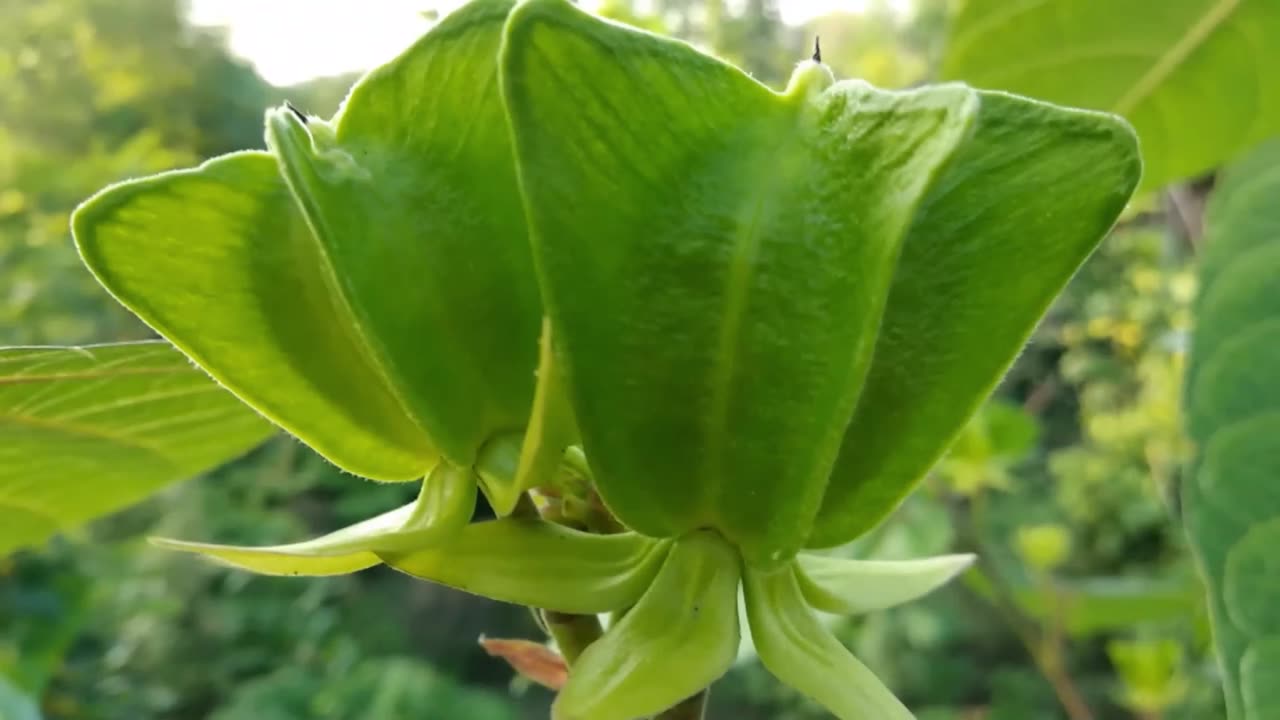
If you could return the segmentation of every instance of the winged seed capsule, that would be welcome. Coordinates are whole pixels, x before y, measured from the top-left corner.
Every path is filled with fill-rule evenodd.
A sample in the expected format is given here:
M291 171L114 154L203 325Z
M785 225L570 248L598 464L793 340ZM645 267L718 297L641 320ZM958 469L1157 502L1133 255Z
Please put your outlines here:
M896 563L846 560L805 551L850 542L884 517L927 471L1003 373L1047 305L1117 217L1140 175L1136 139L1123 120L953 84L890 93L856 81L836 82L816 51L780 93L685 44L601 20L560 0L476 0L449 16L404 55L362 80L332 124L280 110L268 115L269 153L244 153L108 190L76 213L76 236L86 261L112 293L250 404L351 472L391 481L427 475L418 503L306 544L254 549L183 545L241 567L286 574L346 572L381 561L412 575L493 598L570 614L622 616L578 658L552 714L559 720L626 720L658 713L711 683L729 667L739 641L738 596L761 660L773 673L845 720L902 720L911 713L817 621L814 611L846 613L881 609L926 594L968 566L969 555ZM505 515L524 489L554 476L573 444L573 471L588 478L625 531L595 535L524 516L468 524L477 482Z
M281 107L266 116L269 153L247 152L217 158L199 167L112 186L77 209L74 235L85 262L108 291L246 402L347 471L380 481L425 479L418 503L314 541L257 550L187 544L182 546L258 571L294 574L345 572L378 562L371 552L436 541L470 520L478 482L498 512L510 512L522 491L513 477L533 398L541 310L497 79L496 55L510 2L486 1L451 15L400 57L360 80L331 124Z
M889 93L860 82L832 83L829 71L814 61L801 64L785 92L774 93L739 70L675 41L599 20L561 0L530 0L516 7L507 25L501 75L544 302L553 329L554 359L600 495L626 527L676 543L665 563L694 563L679 548L690 537L717 537L739 557L751 633L766 666L843 718L909 718L907 711L820 626L809 605L846 610L878 608L925 592L964 568L969 558L943 559L884 572L848 561L828 565L798 554L804 547L848 543L884 516L927 470L1006 368L1046 306L1119 215L1141 173L1134 135L1123 120L953 84ZM643 703L624 681L580 684L557 705L557 718L637 717L681 699L683 677L704 681L723 672L724 614L695 611L728 602L704 573L663 567L654 583L687 577L624 657L612 631L570 674L602 678L613 667L648 676L648 662L673 666L653 676Z

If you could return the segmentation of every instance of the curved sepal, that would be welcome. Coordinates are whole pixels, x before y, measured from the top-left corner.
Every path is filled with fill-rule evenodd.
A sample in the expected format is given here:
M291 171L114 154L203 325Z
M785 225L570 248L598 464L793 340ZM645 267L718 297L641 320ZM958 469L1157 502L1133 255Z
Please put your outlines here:
M344 574L365 569L381 562L376 553L380 551L405 551L445 542L468 523L474 511L476 492L475 476L468 470L442 463L425 478L419 496L415 502L313 540L277 546L247 547L200 543L154 538L151 543L163 548L199 554L229 566L267 575L302 576L322 576Z
M1102 239L1127 203L1142 172L1137 137L1120 117L1065 108L1002 93L982 91L974 130L921 206L898 261L865 387L845 435L809 547L841 545L859 536L887 515L938 459L1010 365L1053 298Z
M805 694L842 720L915 720L909 710L819 622L807 604L801 589L797 568L793 565L771 573L765 573L746 568L744 572L745 599L750 632L759 657L766 668L780 680Z
M536 519L510 517L499 520L470 524L452 537L448 543L420 550L377 552L381 561L407 574L496 600L566 613L597 614L614 611L635 603L650 584L666 556L670 544L631 533L597 536Z
M805 62L785 93L774 93L741 71L682 43L603 21L562 0L529 0L512 12L502 50L502 76L540 279L584 446L604 501L627 526L656 537L675 537L710 525L723 533L754 564L775 564L790 559L806 539L841 438L867 366L894 261L918 201L968 131L976 106L974 91L957 84L894 94L859 83L835 84L825 66Z
M815 609L832 614L857 614L885 609L918 599L951 580L970 566L976 557L970 554L950 555L918 560L900 561L856 560L803 553L797 557L798 577L805 600Z
M356 339L350 315L334 301L331 285L321 271L321 253L268 153L249 152L220 157L196 168L118 184L99 193L79 207L72 217L73 233L83 260L101 284L117 299L248 404L347 471L369 478L401 481L421 478L439 458L427 437L404 412Z
M697 531L675 540L661 570L635 606L599 640L590 645L571 667L569 679L553 705L552 720L632 720L661 712L709 686L732 666L739 644L737 605L740 565L737 552L714 531Z
M318 242L338 292L389 385L446 459L467 466L495 432L523 428L533 399L541 309L506 120L498 87L497 60L502 28L514 0L473 0L444 18L401 56L366 76L354 87L333 123L301 118L285 107L268 114L267 141Z

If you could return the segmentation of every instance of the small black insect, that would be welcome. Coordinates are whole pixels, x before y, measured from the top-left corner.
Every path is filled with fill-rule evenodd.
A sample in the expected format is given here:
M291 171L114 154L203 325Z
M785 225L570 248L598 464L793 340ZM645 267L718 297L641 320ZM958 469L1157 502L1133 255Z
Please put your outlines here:
M285 104L288 110L292 112L297 118L305 124L308 122L308 116L290 101L286 99Z
M822 62L822 58L820 42L820 36L815 36L814 48L814 52L812 58L814 62L820 63Z

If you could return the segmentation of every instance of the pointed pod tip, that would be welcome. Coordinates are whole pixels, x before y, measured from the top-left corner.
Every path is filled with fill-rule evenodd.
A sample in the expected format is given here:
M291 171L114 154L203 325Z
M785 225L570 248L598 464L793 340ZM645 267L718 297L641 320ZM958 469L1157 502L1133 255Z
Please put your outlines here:
M783 93L785 97L802 101L808 100L820 94L836 82L831 69L820 61L820 48L815 47L815 58L808 60L802 61L793 72L786 89Z

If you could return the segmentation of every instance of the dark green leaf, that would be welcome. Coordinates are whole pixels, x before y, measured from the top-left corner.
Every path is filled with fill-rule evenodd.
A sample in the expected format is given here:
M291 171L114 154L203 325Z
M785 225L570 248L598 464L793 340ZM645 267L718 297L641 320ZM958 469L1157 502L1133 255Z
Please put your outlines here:
M1280 714L1280 701L1273 689L1280 681L1276 662L1280 654L1280 553L1280 442L1280 315L1280 213L1274 199L1280 195L1280 143L1270 143L1229 171L1208 212L1207 241L1186 392L1189 431L1199 451L1183 485L1187 531L1207 581L1214 635L1225 678L1228 712L1233 720L1260 720Z

